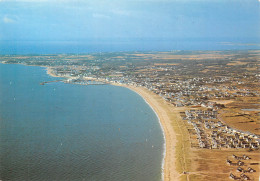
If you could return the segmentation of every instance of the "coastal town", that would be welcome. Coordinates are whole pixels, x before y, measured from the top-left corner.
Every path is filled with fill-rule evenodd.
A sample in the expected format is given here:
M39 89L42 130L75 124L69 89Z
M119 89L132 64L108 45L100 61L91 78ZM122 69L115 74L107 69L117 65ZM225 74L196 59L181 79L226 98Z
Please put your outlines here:
M186 142L180 146L184 151L182 156L187 163L179 169L181 180L212 180L212 177L216 177L220 180L259 180L260 156L259 152L260 142L259 96L260 98L259 83L260 76L259 72L260 50L240 50L230 51L182 51L160 52L130 52L108 53L95 53L83 55L78 54L58 55L1 55L0 63L32 65L47 67L48 73L54 77L61 78L64 83L87 85L102 85L109 84L143 88L160 97L174 110L178 110L179 119L177 124L182 126L178 128L182 138L176 145ZM38 82L43 86L51 82ZM216 172L207 172L206 168L215 170ZM178 159L180 166L185 164Z

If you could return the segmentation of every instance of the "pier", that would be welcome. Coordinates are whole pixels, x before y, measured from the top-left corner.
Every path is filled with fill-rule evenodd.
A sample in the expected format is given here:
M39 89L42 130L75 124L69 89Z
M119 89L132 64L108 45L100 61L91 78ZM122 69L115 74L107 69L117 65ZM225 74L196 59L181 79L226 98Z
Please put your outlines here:
M105 82L90 81L75 81L67 82L69 81L64 81L64 83L76 84L83 85L105 85L110 84Z
M55 80L53 81L49 81L41 82L40 85L44 85L49 83L60 82L64 80Z

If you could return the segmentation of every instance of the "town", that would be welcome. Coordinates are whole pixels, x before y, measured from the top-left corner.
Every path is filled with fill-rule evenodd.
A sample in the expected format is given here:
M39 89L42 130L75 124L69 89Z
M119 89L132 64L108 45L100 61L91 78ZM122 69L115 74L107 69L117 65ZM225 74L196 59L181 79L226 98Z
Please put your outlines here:
M9 63L48 67L49 74L58 77L63 77L65 83L88 85L101 85L108 84L129 85L137 87L143 87L160 96L167 102L177 108L183 108L179 113L182 117L185 128L189 134L189 140L191 149L215 150L215 149L230 153L234 150L242 150L241 153L259 152L260 143L259 96L259 81L260 77L259 70L260 50L236 51L229 51L183 51L161 52L130 52L108 53L96 53L85 55L78 55L74 54L64 55L1 55L1 63ZM228 166L238 166L237 170L232 168L232 173L226 175L235 180L250 180L257 179L257 171L259 174L259 157L255 160L252 158L248 168L241 168L246 165L240 160L246 160L250 157L244 155L243 157L233 155L233 158L239 161L235 163L227 159ZM243 173L238 177L233 172L236 170Z

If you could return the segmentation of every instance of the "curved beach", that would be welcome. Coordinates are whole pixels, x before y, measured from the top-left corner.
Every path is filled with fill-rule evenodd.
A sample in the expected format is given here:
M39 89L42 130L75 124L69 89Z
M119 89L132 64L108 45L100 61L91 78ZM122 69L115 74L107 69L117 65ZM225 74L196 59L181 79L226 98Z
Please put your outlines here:
M177 171L176 168L176 164L175 147L177 142L176 135L175 133L171 122L172 122L166 110L170 108L168 104L159 96L142 87L136 87L127 85L119 85L130 89L134 91L140 95L151 107L154 110L158 117L162 128L163 130L165 142L165 150L163 164L163 180L166 181L178 180L178 179L180 175Z
M175 113L174 113L170 110L172 107L158 95L154 93L143 87L138 87L129 85L114 83L109 83L112 85L125 87L135 92L140 95L153 110L156 114L160 122L159 122L163 132L164 138L164 149L162 165L162 180L167 181L173 181L178 180L181 175L177 172L176 163L177 162L176 157L175 149L177 142L176 134L173 127L172 119L171 119L169 114L177 114ZM52 73L52 72L50 68L47 68L47 74L54 77L59 77Z

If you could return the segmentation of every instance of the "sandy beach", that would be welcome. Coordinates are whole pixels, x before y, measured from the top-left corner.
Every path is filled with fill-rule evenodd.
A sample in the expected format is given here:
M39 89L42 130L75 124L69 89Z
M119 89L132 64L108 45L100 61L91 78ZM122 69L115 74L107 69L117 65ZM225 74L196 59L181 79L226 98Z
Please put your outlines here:
M161 98L160 96L152 92L145 88L141 87L137 87L128 85L111 83L111 85L120 86L128 88L133 91L139 94L150 106L154 110L158 117L160 122L161 128L162 126L165 142L165 150L162 168L163 170L163 174L162 176L164 181L175 181L181 179L181 174L179 174L185 170L185 162L185 158L182 158L185 156L183 148L180 143L178 147L182 150L176 154L176 148L179 138L180 142L185 141L176 136L176 129L180 129L179 125L178 125L176 120L180 119L178 112L179 110L173 111L174 107ZM56 75L52 73L51 68L47 68L47 72L50 76L57 77ZM177 157L178 154L178 159Z
M54 77L60 77L58 76L55 74L54 75L52 68L48 67L46 67L46 73L51 76Z
M144 98L147 103L151 106L156 113L159 118L161 126L162 126L165 138L166 146L164 162L163 169L163 173L164 181L168 181L179 180L180 175L177 171L176 164L177 160L176 159L175 149L177 142L177 140L175 132L173 127L172 124L171 116L169 114L170 109L169 104L168 104L159 96L155 94L144 88L140 87L139 87L120 85L126 87L134 91Z
M233 168L228 166L225 161L226 158L230 158L233 154L240 155L247 154L251 159L248 164L254 164L255 162L259 162L259 156L258 152L249 152L243 149L234 150L224 149L218 149L214 150L210 149L205 149L202 151L201 149L191 148L191 140L190 135L188 131L186 123L182 120L181 116L181 112L183 112L188 108L184 107L175 107L171 104L165 101L163 98L156 94L143 87L139 87L124 85L112 84L115 85L122 86L128 88L137 93L149 104L156 113L163 129L165 138L166 146L163 169L163 175L164 181L188 180L226 180L229 174L226 172L234 172ZM258 168L254 167L257 171L253 174L251 173L250 177L254 178L258 178L259 176Z
M162 97L143 87L139 87L121 84L109 83L112 85L125 87L139 94L155 112L160 122L163 131L165 143L164 147L162 167L162 177L164 181L195 180L226 180L231 172L234 172L233 168L226 164L226 159L231 157L232 154L241 155L245 154L252 158L248 164L255 164L255 162L259 162L259 156L258 152L249 152L243 149L236 150L220 149L200 149L192 147L192 138L189 132L189 126L187 122L183 121L181 115L189 108L185 107L176 107L162 98ZM258 171L249 176L253 178L258 178L259 176L258 172L259 168L253 167ZM46 71L49 75L53 76L52 72ZM101 79L93 79L99 81Z
M139 94L150 106L154 110L158 117L160 122L161 128L162 126L165 142L164 155L162 168L163 172L162 176L164 181L175 181L180 180L182 175L181 172L185 170L185 162L185 158L182 158L186 155L182 152L183 147L179 145L181 152L176 154L176 148L178 141L179 137L176 136L176 129L180 129L177 123L180 118L177 109L174 111L174 107L161 98L160 96L152 92L145 88L141 87L132 86L128 85L111 83L111 85L125 87ZM47 68L47 72L50 76L57 77L54 73L53 75L51 68ZM184 140L182 139L179 141L181 142ZM178 154L178 159L177 157Z
M111 83L112 85L125 87L139 94L150 106L155 112L157 115L159 119L161 127L162 127L165 141L164 155L162 168L163 170L163 174L162 176L164 181L173 181L180 180L180 176L183 174L179 174L181 170L182 171L186 169L183 168L182 156L184 156L183 152L180 154L182 155L176 154L176 146L178 141L176 135L176 133L174 129L174 124L176 130L176 119L180 119L178 117L178 111L173 111L173 106L168 103L165 101L158 95L142 87L137 87L128 85ZM47 72L50 76L57 77L56 75L52 73L51 68L47 68ZM180 158L177 158L177 155L179 155ZM180 167L181 168L177 168L177 165ZM175 119L175 124L173 123L174 121ZM177 162L181 163L177 164ZM179 140L182 141L184 140Z

